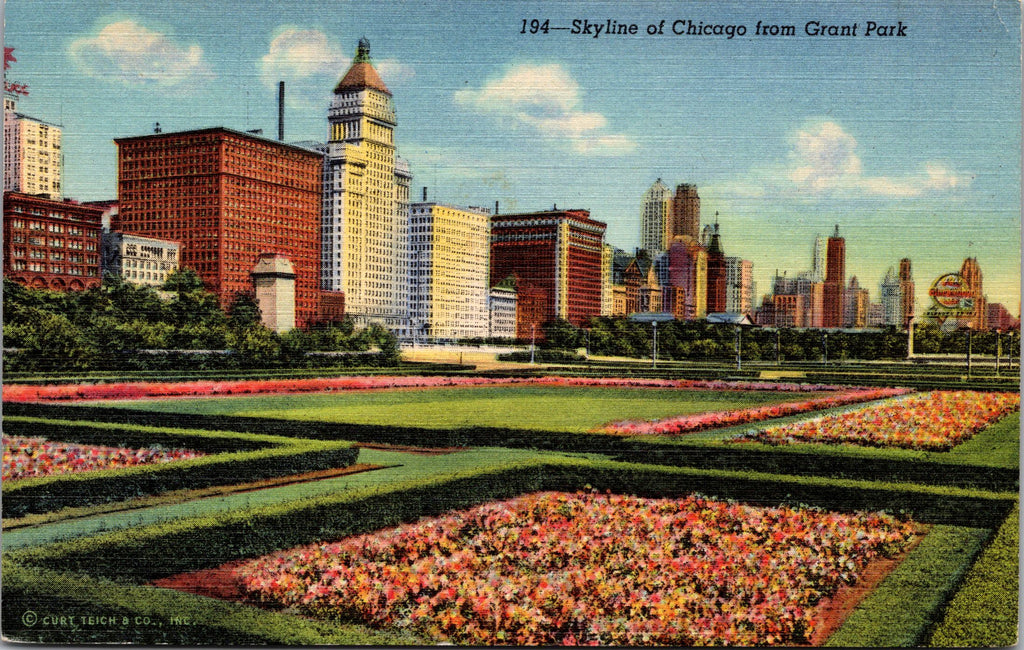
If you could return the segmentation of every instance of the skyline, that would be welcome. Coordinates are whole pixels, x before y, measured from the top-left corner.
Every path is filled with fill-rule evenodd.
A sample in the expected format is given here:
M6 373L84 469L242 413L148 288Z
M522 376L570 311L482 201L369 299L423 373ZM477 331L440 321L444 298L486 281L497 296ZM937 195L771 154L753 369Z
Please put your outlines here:
M196 7L178 16L160 2L114 0L82 6L48 1L6 4L5 46L16 48L7 80L28 84L31 94L19 101L19 112L64 126L65 196L85 200L116 198L116 138L150 134L156 121L165 132L222 126L277 135L277 81L287 83L286 142L326 139L330 91L347 69L360 36L370 39L373 62L394 96L398 112L397 147L412 166L414 198L427 186L430 199L458 205L500 206L502 212L581 207L608 225L607 242L630 251L639 241L641 198L653 182L697 184L703 224L719 216L725 253L753 261L759 295L767 292L776 269L793 275L810 267L814 235L828 236L837 222L847 245L847 285L854 274L878 302L878 285L888 268L904 257L912 259L919 315L927 308L931 280L959 269L964 257L978 257L988 298L1020 313L1020 4L927 3L907 7L896 3L677 4L656 2L563 4L454 2L442 5L390 4L386 15L377 5L282 2L271 8L248 2ZM799 35L805 22L866 25L869 20L906 26L906 37L821 38ZM574 19L639 25L637 36L519 33L532 17L569 27ZM648 36L645 25L675 20L747 26L747 36ZM758 20L798 26L796 37L752 37Z

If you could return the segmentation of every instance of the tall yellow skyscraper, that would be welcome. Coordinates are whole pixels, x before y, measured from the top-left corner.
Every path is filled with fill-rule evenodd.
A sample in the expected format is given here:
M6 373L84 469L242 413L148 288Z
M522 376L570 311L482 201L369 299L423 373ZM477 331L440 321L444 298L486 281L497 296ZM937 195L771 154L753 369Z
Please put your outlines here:
M409 205L410 172L407 164L396 155L394 136L397 119L391 93L371 63L369 41L360 38L354 62L335 88L328 115L329 129L324 178L325 184L322 226L321 289L345 292L346 313L359 325L378 323L401 335L408 333Z

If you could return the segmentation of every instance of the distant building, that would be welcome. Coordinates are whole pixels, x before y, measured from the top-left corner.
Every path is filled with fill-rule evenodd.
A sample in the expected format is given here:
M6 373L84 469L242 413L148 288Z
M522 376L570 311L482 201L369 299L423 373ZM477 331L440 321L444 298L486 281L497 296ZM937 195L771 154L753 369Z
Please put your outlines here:
M642 199L641 210L641 217L640 248L651 251L661 251L666 249L669 235L669 222L671 215L672 205L671 190L659 178L645 193Z
M978 330L987 329L987 304L983 288L983 279L981 269L976 258L966 258L961 267L960 274L967 282L971 292L973 300L974 312L972 316L959 319L962 324Z
M867 326L867 315L870 302L868 290L860 287L859 282L856 276L852 276L844 297L845 304L844 313L844 327L851 328L863 328Z
M412 203L410 210L410 324L416 336L451 339L487 337L489 328L488 299L489 291L490 212L479 208L462 208L436 203Z
M708 268L708 254L691 236L675 237L668 253L669 286L681 289L681 291L669 290L669 303L663 306L679 320L694 320L704 318L707 313Z
M825 281L827 270L827 242L819 235L815 237L812 252L812 262L811 273L812 281L822 283Z
M823 291L824 311L822 326L826 328L837 328L842 327L844 302L843 295L845 287L845 239L839 236L839 227L837 223L833 236L827 240L826 273Z
M104 231L102 235L101 256L101 274L110 273L121 277L125 282L144 286L159 287L164 284L168 276L179 268L180 243L128 234L115 231Z
M491 252L490 275L492 283L514 275L518 292L517 336L527 338L544 324L555 319L564 319L578 326L584 325L591 317L600 315L602 300L601 280L605 224L590 218L588 210L560 210L556 207L549 211L526 213L493 215L491 219Z
M672 198L669 237L666 247L671 244L671 237L689 236L696 240L700 233L700 201L696 184L680 184L676 186L675 193Z
M601 305L600 316L611 316L613 313L614 302L613 297L613 288L614 284L613 273L614 247L606 243L602 247L602 265L601 276L602 282Z
M515 278L510 276L492 287L489 292L487 305L488 309L488 331L487 336L491 338L516 338L517 312L518 297L515 282Z
M62 135L61 127L17 112L17 100L9 95L4 96L4 190L59 200L63 197L62 180L63 168Z
M987 303L987 325L989 329L999 330L1003 331L1020 328L1020 320L1012 315L1002 303Z
M319 269L322 155L309 150L222 127L173 133L161 133L115 140L118 148L119 229L127 234L181 242L180 266L195 270L209 290L216 294L223 309L229 308L238 293L252 293L251 270L263 253L278 253L288 258L295 271L296 325L302 328L319 319Z
M99 253L102 210L82 205L72 200L54 200L13 192L3 192L3 272L5 276L27 287L60 291L89 289L100 285L100 268Z
M706 313L724 313L727 309L726 303L727 291L727 275L726 258L722 248L717 215L707 249L707 290Z
M885 324L885 315L883 305L880 303L869 303L866 321L867 327L874 328L883 327Z
M887 326L897 326L902 327L904 318L902 297L900 290L900 281L896 270L890 266L880 284L880 297L883 313L883 324Z
M726 257L726 312L732 313L753 314L753 275L752 262L736 257Z

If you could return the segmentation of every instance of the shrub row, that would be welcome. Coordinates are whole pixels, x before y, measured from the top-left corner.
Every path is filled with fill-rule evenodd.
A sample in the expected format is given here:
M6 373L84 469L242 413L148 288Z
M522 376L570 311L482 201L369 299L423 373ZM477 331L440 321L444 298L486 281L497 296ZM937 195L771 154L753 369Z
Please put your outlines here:
M183 489L194 489L283 476L329 468L348 467L354 463L359 451L348 441L316 441L282 437L208 431L145 427L120 427L87 422L51 421L7 416L4 420L5 433L12 435L27 435L70 442L127 446L167 444L178 447L185 446L211 454L186 461L24 479L6 483L3 490L2 513L4 518L118 501Z
M833 510L886 510L911 514L919 521L973 527L995 527L1013 504L1014 496L951 488L925 487L804 477L782 477L750 472L706 471L570 458L540 458L401 483L383 488L367 488L243 511L172 521L11 552L12 558L46 568L88 572L107 577L143 581L213 566L297 545L364 532L488 501L540 490L574 491L585 487L647 497L678 496L695 492L761 505L802 504Z
M651 438L637 439L609 435L487 427L436 429L286 420L238 416L189 414L190 426L214 430L240 431L323 440L343 440L400 445L446 447L505 447L563 452L608 454L621 461L709 469L744 470L793 475L815 475L862 480L887 481L968 487L997 491L1017 490L1018 469L980 464L960 465L952 459L945 462L923 459L922 455L896 450L856 450L816 445L799 445L783 448L752 444L713 444L682 440L666 443ZM182 416L176 414L88 405L11 403L4 407L10 414L161 427L176 425Z
M944 619L935 627L927 645L941 647L1009 647L1018 643L1018 611L1017 604L1019 592L1018 567L1019 535L1019 509L1015 508L997 532L990 544L967 574L959 593L947 604Z
M64 593L67 601L118 606L132 616L143 615L163 621L187 612L191 625L203 630L203 643L252 642L253 635L261 643L317 643L324 630L312 630L311 623L188 595L135 586L157 578L210 567L299 545L370 531L454 509L534 491L594 489L648 496L677 496L695 492L762 505L803 504L834 510L902 510L921 522L970 527L995 527L1013 506L1015 497L954 489L903 486L647 466L572 458L547 458L405 482L384 488L367 488L273 506L162 523L6 553L4 560L5 580L4 626L9 638L20 639L18 617L33 602L30 598ZM164 627L162 640L176 644L188 640L190 630ZM116 640L140 642L148 638L131 629L128 637ZM292 619L297 629L289 635L284 629Z

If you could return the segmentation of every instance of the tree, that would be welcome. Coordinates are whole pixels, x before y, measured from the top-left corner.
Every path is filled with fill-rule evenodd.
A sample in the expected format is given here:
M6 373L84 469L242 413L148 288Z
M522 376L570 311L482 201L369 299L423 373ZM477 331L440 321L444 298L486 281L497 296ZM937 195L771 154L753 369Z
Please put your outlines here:
M179 292L177 293L199 291L204 289L203 281L193 269L181 267L168 275L162 288L166 291Z
M228 311L228 323L231 327L240 328L262 323L262 315L259 305L251 294L244 292L237 292Z

